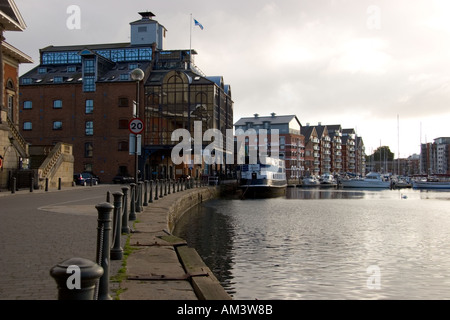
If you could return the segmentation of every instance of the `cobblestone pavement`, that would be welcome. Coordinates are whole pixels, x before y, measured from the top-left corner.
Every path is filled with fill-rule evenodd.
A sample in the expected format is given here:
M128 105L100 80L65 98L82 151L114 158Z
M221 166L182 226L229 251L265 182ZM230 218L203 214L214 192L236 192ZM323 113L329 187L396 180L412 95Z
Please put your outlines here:
M13 194L3 189L0 193L0 269L2 273L0 280L0 300L57 300L57 290L56 283L50 275L50 269L57 264L70 258L79 257L95 261L97 243L97 219L98 215L95 205L106 201L106 191L121 191L121 185L99 185L90 187L84 187L78 186L65 189L45 192L40 189L34 192L24 191L19 191ZM122 261L112 260L110 267L110 275L115 275L121 266ZM111 296L115 286L110 285Z

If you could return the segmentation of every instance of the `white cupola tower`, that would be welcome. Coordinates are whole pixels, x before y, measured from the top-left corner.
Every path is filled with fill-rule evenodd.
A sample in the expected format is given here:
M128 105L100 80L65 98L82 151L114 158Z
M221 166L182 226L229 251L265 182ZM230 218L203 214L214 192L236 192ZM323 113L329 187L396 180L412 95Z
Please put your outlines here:
M153 43L156 43L156 48L160 50L164 49L166 33L167 31L165 27L160 24L155 20L151 19L155 16L153 13L146 11L148 12L138 12L143 17L140 20L130 23L131 27L131 46L140 46L145 45L147 46Z

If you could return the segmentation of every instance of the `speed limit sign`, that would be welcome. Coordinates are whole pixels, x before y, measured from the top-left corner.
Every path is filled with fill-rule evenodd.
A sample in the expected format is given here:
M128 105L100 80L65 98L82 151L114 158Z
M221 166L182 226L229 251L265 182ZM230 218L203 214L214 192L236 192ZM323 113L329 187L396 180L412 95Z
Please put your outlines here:
M136 134L136 135L141 133L144 129L144 122L139 118L134 118L130 120L129 125L129 129L131 133Z

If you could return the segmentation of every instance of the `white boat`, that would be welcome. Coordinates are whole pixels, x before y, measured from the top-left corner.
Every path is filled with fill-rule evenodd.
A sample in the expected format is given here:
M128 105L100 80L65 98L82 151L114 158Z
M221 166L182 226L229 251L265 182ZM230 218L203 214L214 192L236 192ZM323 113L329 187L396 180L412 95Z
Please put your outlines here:
M308 177L303 177L302 182L302 186L305 187L313 187L320 186L320 182L318 178L314 176L306 176Z
M427 179L415 180L413 180L413 188L418 189L450 189L450 181L442 181L438 179L435 177L428 177Z
M363 178L355 178L345 179L341 180L342 187L347 188L390 188L391 184L389 180L385 179L380 173L370 172Z
M285 165L285 161L281 159L266 157L265 163L249 164L241 165L241 172L240 187L243 192L242 197L260 198L280 196L286 194L287 183Z
M329 173L325 173L323 174L322 174L319 180L321 188L322 187L332 187L337 186L337 182L333 175L332 175Z

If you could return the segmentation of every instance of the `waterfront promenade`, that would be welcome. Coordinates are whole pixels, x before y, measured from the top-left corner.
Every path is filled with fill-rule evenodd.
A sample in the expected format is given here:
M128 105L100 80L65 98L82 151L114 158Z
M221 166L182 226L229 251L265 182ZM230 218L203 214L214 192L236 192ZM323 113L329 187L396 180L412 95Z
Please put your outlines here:
M63 260L73 257L90 258L94 256L96 241L96 204L103 202L106 197L106 190L114 193L127 185L100 185L95 186L64 188L60 190L34 190L32 194L27 190L21 190L14 193L4 190L0 194L2 225L2 255L1 264L4 275L1 280L0 300L57 300L57 289L56 284L49 274L50 268ZM136 220L128 222L132 233L121 235L121 245L125 252L121 260L111 260L109 268L110 281L109 288L111 299L130 300L202 300L231 299L195 251L182 240L171 235L170 231L178 217L188 209L216 195L218 186L203 187L188 189L165 195L142 207L142 212L136 212ZM89 205L79 205L76 200L64 199L72 190L78 190L87 199L92 199ZM14 210L24 204L20 216ZM52 200L43 200L52 196Z

